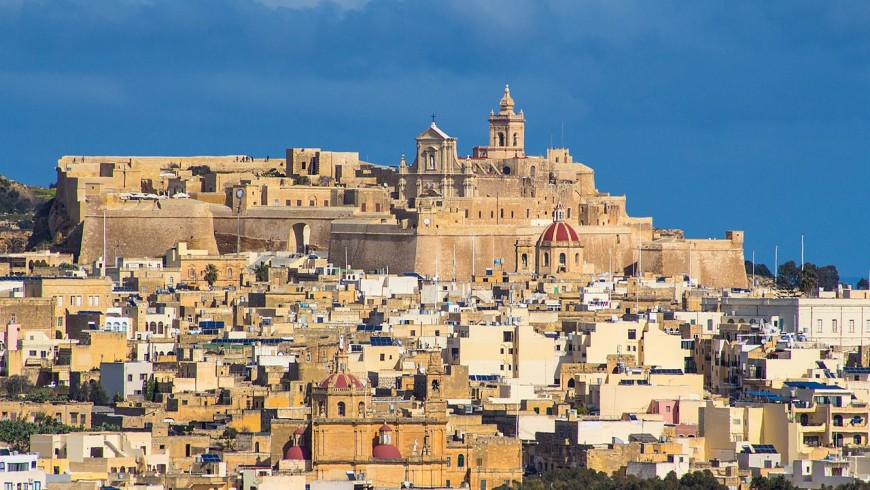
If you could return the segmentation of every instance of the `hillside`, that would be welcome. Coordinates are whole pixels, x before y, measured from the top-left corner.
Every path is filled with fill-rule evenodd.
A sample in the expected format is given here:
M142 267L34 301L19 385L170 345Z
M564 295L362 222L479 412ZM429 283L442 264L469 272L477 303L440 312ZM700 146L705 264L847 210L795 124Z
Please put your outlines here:
M30 240L34 226L34 219L37 212L54 198L55 189L22 184L0 175L0 252L21 252L26 249Z

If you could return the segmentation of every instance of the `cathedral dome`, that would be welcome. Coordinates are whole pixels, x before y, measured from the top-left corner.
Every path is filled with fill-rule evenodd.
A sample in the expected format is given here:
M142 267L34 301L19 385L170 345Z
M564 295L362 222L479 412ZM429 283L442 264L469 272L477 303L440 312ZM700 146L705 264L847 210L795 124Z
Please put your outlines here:
M541 235L539 239L539 243L550 242L579 242L579 238L575 230L569 224L562 221L556 221L548 226Z
M323 388L337 388L341 389L354 388L364 388L363 384L357 377L352 374L341 372L331 374L321 382L319 386Z
M285 451L283 459L286 460L309 460L311 459L309 455L307 455L305 450L303 447L294 445L287 448L287 450Z

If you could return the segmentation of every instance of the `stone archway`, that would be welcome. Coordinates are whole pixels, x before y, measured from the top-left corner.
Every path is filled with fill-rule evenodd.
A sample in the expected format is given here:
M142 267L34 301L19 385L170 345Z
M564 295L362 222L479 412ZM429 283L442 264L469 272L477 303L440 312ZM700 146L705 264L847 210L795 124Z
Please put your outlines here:
M296 252L297 253L308 253L310 244L310 236L311 230L309 225L305 223L297 223L293 225L288 241L288 249Z

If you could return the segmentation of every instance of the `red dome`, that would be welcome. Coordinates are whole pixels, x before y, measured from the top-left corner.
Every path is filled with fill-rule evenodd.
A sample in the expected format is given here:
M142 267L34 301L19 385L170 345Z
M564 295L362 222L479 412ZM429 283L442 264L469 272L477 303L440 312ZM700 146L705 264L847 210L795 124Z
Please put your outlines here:
M304 435L304 429L300 427L301 428L297 428L294 432L294 435Z
M298 446L291 446L285 451L283 460L309 460L310 458L306 453L305 448Z
M391 432L393 431L391 427L389 425L385 424L379 428L379 432Z
M363 388L364 386L357 377L351 374L341 372L331 374L320 383L320 387L329 388Z
M398 449L395 445L389 444L380 444L375 446L372 454L374 458L389 459L399 459L402 457Z
M549 225L541 235L539 241L540 242L579 242L578 236L575 230L568 224L560 220Z

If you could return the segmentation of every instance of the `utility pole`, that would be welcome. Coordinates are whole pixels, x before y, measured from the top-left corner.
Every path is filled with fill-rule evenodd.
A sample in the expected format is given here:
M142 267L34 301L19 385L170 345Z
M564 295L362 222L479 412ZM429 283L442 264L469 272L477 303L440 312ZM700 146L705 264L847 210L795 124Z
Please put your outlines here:
M106 277L107 246L107 240L106 233L107 229L106 214L106 210L104 207L103 212L103 256L102 260L101 269L102 277Z
M801 272L805 271L804 270L804 235L805 234L801 233Z

